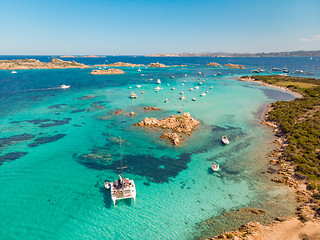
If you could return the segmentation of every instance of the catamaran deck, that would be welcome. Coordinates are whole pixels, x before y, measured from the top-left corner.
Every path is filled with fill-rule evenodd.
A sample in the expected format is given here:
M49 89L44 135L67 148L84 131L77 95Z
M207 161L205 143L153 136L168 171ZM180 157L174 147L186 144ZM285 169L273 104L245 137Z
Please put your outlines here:
M133 180L130 180L127 178L120 179L122 178L118 179L115 182L111 183L111 197L115 206L116 201L119 200L130 198L133 198L135 202L136 200L136 190L135 185Z

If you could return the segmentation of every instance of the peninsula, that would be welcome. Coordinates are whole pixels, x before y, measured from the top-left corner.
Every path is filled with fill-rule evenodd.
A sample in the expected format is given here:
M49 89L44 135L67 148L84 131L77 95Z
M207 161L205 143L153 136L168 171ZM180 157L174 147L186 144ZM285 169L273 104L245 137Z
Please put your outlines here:
M249 223L234 231L222 234L211 239L219 239L223 238L252 239L269 239L317 239L310 236L320 236L320 150L320 84L319 79L275 75L263 76L242 76L240 80L262 83L263 85L274 86L299 93L302 96L291 101L280 101L270 104L268 110L265 115L265 119L262 124L272 127L275 134L278 138L275 142L279 144L281 148L273 150L269 155L271 167L276 170L276 176L270 180L279 184L286 184L295 191L299 205L296 210L297 217L281 218L276 218L274 222L267 226L263 226L259 223ZM305 234L306 238L298 238Z
M112 69L104 70L97 70L95 69L90 72L91 75L109 75L118 74L122 74L126 73L124 71L119 69L115 69L111 68Z
M134 125L142 127L153 127L159 129L171 130L169 131L171 132L165 131L161 136L161 138L169 140L172 144L178 146L181 142L182 138L181 134L185 134L190 135L193 131L200 123L199 121L191 117L190 113L187 112L181 115L170 116L170 117L159 120L155 118L147 118L149 117L144 118L141 122L135 123Z
M38 60L34 59L29 59L25 58L27 59L6 60L0 60L0 70L16 70L37 69L53 69L74 68L89 68L90 66L72 61L64 61L60 59L53 59L49 62L42 62Z

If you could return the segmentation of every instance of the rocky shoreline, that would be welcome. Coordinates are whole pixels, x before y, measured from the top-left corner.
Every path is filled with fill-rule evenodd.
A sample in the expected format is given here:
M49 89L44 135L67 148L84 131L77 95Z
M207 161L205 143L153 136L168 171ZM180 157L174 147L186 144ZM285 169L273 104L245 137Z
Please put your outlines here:
M156 62L158 63L151 63L146 67L153 67L160 68L169 67L161 63Z
M233 64L229 63L222 66L228 67L232 69L246 69L245 66L244 66L240 64Z
M287 185L294 190L298 204L300 205L296 208L297 217L279 218L275 218L271 224L264 226L258 222L250 222L237 229L236 230L218 235L209 239L294 239L320 239L318 238L310 238L316 236L320 237L320 209L317 209L317 199L320 199L320 194L315 192L313 189L308 188L307 178L303 175L296 172L293 162L287 160L284 149L287 145L287 140L285 134L277 122L270 120L269 114L273 109L270 103L268 107L263 120L261 124L271 127L274 133L277 138L274 142L278 144L279 148L274 149L268 156L272 159L269 161L271 170L266 171L269 173L276 173L277 177L271 179L273 182ZM245 81L258 82L265 86L275 87L298 94L300 97L304 97L299 93L277 86L258 81L250 77L242 77L238 80Z
M176 146L180 145L183 138L180 134L185 134L190 135L194 130L200 123L199 121L191 117L190 112L189 114L188 112L181 115L170 116L170 117L159 120L155 118L147 118L149 117L144 118L141 122L135 123L134 125L142 127L151 127L159 129L166 130L161 136L161 138L165 139L172 143L172 144ZM172 132L168 132L168 130L170 131Z
M72 61L66 61L59 59L53 59L49 62L42 62L38 60L34 59L29 59L25 58L27 59L4 60L0 60L0 70L17 70L38 69L53 69L74 68L90 68L90 66Z

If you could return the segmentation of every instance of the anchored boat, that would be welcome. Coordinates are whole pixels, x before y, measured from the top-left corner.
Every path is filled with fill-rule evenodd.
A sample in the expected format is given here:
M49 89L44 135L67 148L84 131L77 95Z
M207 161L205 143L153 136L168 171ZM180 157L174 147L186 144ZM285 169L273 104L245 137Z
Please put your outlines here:
M119 179L117 179L113 182L105 182L104 185L106 189L110 189L111 195L114 205L115 206L117 200L132 198L133 198L135 203L136 199L136 189L134 181L129 179L130 178L123 178L123 169L127 167L122 167L122 162L121 143L121 136L120 139L120 147L121 165L120 170L121 168L121 174L119 174Z

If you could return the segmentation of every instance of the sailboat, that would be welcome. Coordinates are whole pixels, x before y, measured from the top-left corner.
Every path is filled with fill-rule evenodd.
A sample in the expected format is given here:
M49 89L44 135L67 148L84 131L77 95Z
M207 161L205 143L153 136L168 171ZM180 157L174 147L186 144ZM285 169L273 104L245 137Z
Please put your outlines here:
M133 180L129 180L129 178L123 178L123 169L127 167L123 167L122 162L122 158L121 143L122 141L120 136L120 151L121 167L118 169L121 169L121 174L119 174L119 179L117 179L113 182L105 182L104 185L106 189L110 189L111 195L114 205L115 206L117 200L132 198L134 199L134 202L136 202L136 189L135 184Z
M139 69L136 71L141 72L140 66Z

